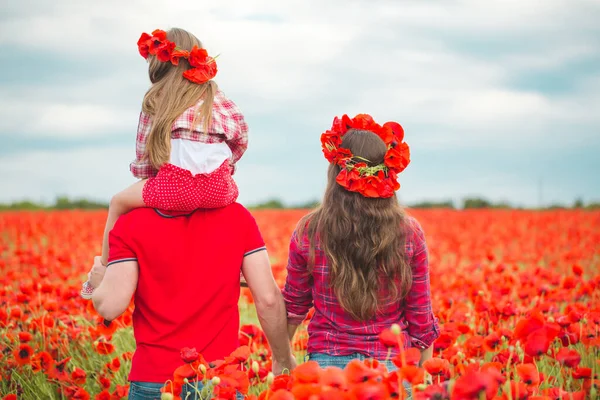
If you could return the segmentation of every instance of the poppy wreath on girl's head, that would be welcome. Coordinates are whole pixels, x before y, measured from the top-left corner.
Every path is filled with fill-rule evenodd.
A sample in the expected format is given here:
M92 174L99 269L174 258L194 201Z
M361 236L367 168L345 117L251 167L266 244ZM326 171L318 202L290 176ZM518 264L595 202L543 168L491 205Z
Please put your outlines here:
M217 65L214 57L209 57L205 49L194 46L191 51L183 50L177 47L175 43L166 39L166 32L162 30L153 30L152 35L143 32L137 43L140 54L146 59L150 55L156 56L157 59L162 62L170 62L174 65L178 65L180 58L187 59L192 68L183 73L183 77L194 83L201 84L210 80L216 76L217 72Z
M332 128L321 135L322 148L326 159L342 168L335 181L348 191L357 192L366 197L375 198L388 198L393 196L394 192L400 188L397 177L410 163L410 148L404 141L404 131L401 125L395 122L387 122L382 125L377 124L369 114L360 114L352 118L344 114L341 118L335 117L333 123ZM344 135L351 129L370 131L380 137L387 146L387 150L383 163L372 166L368 165L369 160L353 155L349 149L340 147Z

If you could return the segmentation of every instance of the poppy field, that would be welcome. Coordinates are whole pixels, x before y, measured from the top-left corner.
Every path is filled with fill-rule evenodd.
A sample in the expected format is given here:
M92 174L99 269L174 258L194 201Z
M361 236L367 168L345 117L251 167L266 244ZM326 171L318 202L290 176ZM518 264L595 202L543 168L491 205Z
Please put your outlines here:
M333 368L320 369L314 362L304 362L288 375L272 376L269 348L256 320L249 291L243 288L240 300L242 315L239 348L224 360L208 363L192 348L181 349L182 363L163 389L163 399L178 399L183 387L195 386L202 398L234 399L237 390L250 399L374 399L405 398L410 391L414 399L595 399L600 391L600 211L567 210L543 211L503 210L408 210L423 226L428 241L433 309L440 322L441 334L434 346L434 358L419 366L419 352L406 348L391 360L399 368L391 373L378 361L351 362L344 370ZM119 399L127 397L127 376L134 347L131 325L133 307L107 327L89 302L78 296L93 256L99 254L106 213L102 211L68 211L36 212L14 211L0 213L0 399ZM253 212L267 245L276 281L283 287L289 239L297 221L307 212L302 210L259 210ZM381 339L389 348L401 346L397 325L381 333ZM307 339L306 330L300 330L292 343L300 361L305 358Z

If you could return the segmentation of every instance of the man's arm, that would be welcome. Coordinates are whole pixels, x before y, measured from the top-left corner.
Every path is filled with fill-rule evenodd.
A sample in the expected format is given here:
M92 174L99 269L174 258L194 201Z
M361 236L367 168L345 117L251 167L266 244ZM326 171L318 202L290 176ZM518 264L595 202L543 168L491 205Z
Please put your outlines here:
M138 278L138 265L137 261L131 260L109 264L100 284L93 292L92 298L96 311L105 319L111 321L119 317L128 307L137 286ZM104 268L97 259L93 268ZM96 267L96 262L100 264Z
M273 372L278 375L284 369L292 369L296 366L288 338L286 310L281 292L274 279L269 260L267 251L263 250L247 255L243 260L242 270L253 297L261 327L267 338L273 353Z

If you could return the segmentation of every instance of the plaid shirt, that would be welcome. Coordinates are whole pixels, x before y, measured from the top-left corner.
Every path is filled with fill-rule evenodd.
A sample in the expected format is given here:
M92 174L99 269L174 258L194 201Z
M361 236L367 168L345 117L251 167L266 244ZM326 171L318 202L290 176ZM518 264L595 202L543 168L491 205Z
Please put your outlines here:
M182 139L205 143L219 143L225 141L231 149L233 155L232 162L236 163L247 149L248 141L248 128L243 116L236 104L225 96L223 92L219 90L215 95L212 110L212 119L208 134L197 130L200 124L196 123L196 129L192 130L192 124L194 120L197 105L189 108L179 117L175 121L172 127L171 139ZM151 117L141 112L136 139L136 160L130 164L131 173L138 179L144 179L156 176L158 171L144 158L146 149L146 142L151 129Z
M358 353L381 360L388 356L388 350L379 340L379 334L394 323L399 324L403 331L405 347L428 348L440 334L437 320L433 315L431 303L427 248L423 231L417 220L409 216L405 251L412 268L413 282L410 291L404 301L380 303L381 309L373 318L365 323L354 320L340 305L333 290L329 285L329 277L326 256L317 244L315 251L315 264L312 274L308 274L307 269L309 238L306 233L299 239L295 231L290 244L287 281L283 292L290 324L300 324L305 318L310 308L314 305L314 314L308 326L309 337L308 346L308 353L323 353L333 356L340 356ZM387 294L383 288L380 294Z

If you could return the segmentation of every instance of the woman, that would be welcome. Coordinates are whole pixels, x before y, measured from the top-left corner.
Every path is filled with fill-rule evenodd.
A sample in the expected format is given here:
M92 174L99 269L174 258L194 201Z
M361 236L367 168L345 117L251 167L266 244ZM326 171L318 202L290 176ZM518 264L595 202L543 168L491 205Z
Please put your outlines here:
M322 205L302 219L292 237L290 246L287 278L284 293L288 317L288 330L291 338L313 304L315 313L309 324L308 354L310 359L318 362L321 367L332 366L344 367L352 359L374 358L386 362L388 369L396 369L389 359L399 350L395 349L388 355L388 349L379 339L380 332L396 323L401 327L404 348L416 347L421 350L421 363L432 356L432 344L439 335L439 328L431 306L427 251L424 234L417 220L404 214L394 193L399 187L397 176L409 163L409 148L403 141L403 127L393 122L378 126L369 115L360 114L352 120L345 115L341 119L335 118L332 129L324 133L321 138L324 153L329 162L328 181Z

